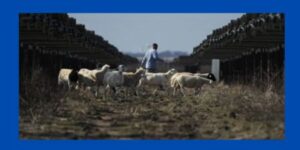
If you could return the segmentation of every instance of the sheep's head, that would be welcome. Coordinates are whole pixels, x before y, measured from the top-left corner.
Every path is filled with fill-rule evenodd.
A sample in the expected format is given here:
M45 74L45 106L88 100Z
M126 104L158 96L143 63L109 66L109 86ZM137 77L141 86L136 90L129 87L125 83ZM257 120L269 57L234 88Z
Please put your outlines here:
M173 74L177 73L177 70L173 68L171 69L167 72L167 73L171 75L175 75Z
M72 69L71 73L69 75L68 79L72 82L76 82L78 79L78 71L74 69Z
M169 70L166 74L166 75L170 77L171 76L175 74L176 72L177 74L177 70L173 68Z
M106 71L107 70L110 68L110 65L106 64L103 66L102 66L101 70L105 71L104 70Z
M207 77L209 79L213 81L216 81L216 79L214 75L215 74L209 73Z
M209 79L206 77L198 76L194 76L199 80L200 80L204 81L209 84L212 84L214 81L210 79Z
M140 67L136 70L136 74L141 74L145 73L145 69L141 67Z
M124 65L119 65L118 67L118 71L121 72L123 72L125 68Z

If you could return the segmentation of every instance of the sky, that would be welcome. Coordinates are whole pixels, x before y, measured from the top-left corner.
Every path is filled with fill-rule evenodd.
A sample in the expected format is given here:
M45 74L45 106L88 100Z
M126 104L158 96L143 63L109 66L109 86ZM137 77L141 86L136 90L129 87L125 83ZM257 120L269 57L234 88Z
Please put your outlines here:
M161 51L170 50L183 51L188 53L192 52L193 48L200 44L205 39L207 35L211 34L213 30L221 27L229 23L232 19L236 19L242 16L244 14L236 13L216 13L174 14L161 14L157 13L149 14L130 13L126 14L110 13L73 13L68 15L76 19L77 23L84 24L86 29L95 31L95 33L101 36L110 43L118 48L122 52L145 52L148 46L155 42L159 45L158 50Z

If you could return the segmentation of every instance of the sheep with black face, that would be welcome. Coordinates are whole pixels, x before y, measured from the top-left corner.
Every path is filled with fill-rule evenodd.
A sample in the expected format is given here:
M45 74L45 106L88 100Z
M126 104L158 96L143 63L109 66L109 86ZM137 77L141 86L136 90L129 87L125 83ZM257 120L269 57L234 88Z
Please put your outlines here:
M70 89L75 88L77 80L78 80L78 74L77 70L73 69L63 68L61 69L60 70L58 76L58 84L59 86L63 86L64 89L68 88L68 90L72 90Z
M184 89L187 88L193 88L195 92L195 94L200 91L203 85L206 84L212 84L215 80L216 82L215 76L211 73L207 73L203 74L199 73L194 73L196 74L184 72L182 73L177 73L172 76L170 80L171 87L174 89L173 94L174 96L179 88L180 90L182 95L186 96L185 95Z

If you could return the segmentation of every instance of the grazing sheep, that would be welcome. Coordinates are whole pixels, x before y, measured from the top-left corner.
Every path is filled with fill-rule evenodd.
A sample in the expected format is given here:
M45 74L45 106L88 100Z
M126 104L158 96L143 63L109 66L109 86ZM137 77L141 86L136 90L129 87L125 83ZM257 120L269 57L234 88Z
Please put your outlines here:
M138 85L139 81L141 78L145 73L145 69L144 69L140 67L140 68L137 69L136 72L123 72L124 80L123 86L126 87L128 87L131 91L131 89L136 87ZM137 91L135 91L135 94L137 94Z
M216 81L216 79L214 75L215 74L209 73L196 73L196 75L200 75L198 76L204 77L213 81Z
M114 93L116 93L116 87L119 87L123 85L124 81L123 73L124 69L124 66L123 65L119 65L118 68L118 70L110 70L105 73L103 79L103 84L106 88L105 87L105 91L104 95L106 96L107 95L107 91L113 90Z
M200 91L203 85L208 83L210 84L214 81L215 81L214 75L210 73L205 74L197 73L193 74L184 72L186 73L177 73L172 76L170 80L171 87L174 89L173 94L174 95L175 95L177 90L180 89L183 96L184 95L185 97L184 88L193 88L195 89L195 93L196 95L197 91Z
M96 69L92 70L86 69L84 68L79 70L78 75L78 79L79 87L83 86L85 88L87 87L91 87L95 93L96 98L97 97L99 89L100 86L104 84L103 83L104 74L109 70L110 66L106 64L107 65L102 66L101 69Z
M147 73L139 80L138 89L142 87L143 86L147 85L156 87L156 88L153 93L154 95L158 89L158 88L165 89L167 87L168 87L169 82L168 82L172 75L174 75L177 71L175 69L171 69L165 73Z
M76 83L78 79L78 72L76 70L72 69L63 68L61 69L60 69L58 77L58 85L60 86L62 85L64 89L67 87L68 87L68 90L71 90L73 86L75 88Z
M198 75L202 77L207 78L213 81L216 81L216 79L214 75L215 74L209 73L197 73L183 72L179 72L177 73L172 76L170 81L172 81L172 79L179 75L184 74L194 75Z

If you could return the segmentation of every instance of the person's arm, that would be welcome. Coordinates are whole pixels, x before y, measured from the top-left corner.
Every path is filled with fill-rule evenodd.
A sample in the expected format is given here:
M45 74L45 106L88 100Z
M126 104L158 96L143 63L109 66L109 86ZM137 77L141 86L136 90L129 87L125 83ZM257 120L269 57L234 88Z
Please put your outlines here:
M147 52L146 52L141 62L141 67L146 68L144 67L145 65L145 64L147 57Z
M154 51L153 56L154 59L158 61L165 62L160 58L159 57L157 51Z

